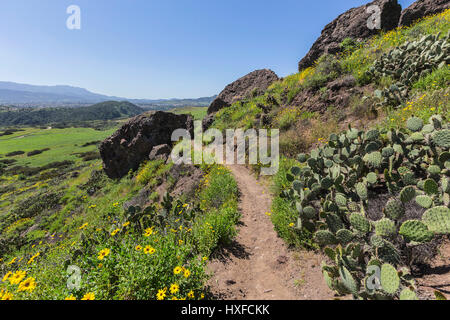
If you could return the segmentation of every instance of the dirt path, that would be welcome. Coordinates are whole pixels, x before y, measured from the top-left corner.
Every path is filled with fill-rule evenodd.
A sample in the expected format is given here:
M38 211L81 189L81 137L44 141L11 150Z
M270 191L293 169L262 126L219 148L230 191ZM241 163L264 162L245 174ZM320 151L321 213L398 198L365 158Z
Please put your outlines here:
M240 207L242 214L241 223L237 237L231 246L222 250L217 257L210 262L209 269L214 274L209 283L211 291L217 299L232 300L236 299L259 300L291 300L314 299L320 300L333 299L334 296L323 281L320 264L322 260L322 256L310 252L302 251L294 252L289 250L283 241L277 235L267 213L270 213L271 203L271 196L267 188L258 183L255 177L243 166L229 166L238 184L241 195Z

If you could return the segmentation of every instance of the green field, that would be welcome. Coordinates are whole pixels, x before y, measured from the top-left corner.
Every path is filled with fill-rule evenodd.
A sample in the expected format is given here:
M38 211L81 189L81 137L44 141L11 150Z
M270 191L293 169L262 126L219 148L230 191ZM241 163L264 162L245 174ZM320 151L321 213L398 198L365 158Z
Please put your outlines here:
M176 114L190 114L193 116L194 120L201 120L206 116L208 107L183 107L181 108L177 108L170 110L172 112Z
M40 150L46 148L51 148L49 150L37 155L29 157L25 154L8 158L17 160L16 164L34 167L38 166L42 166L55 161L73 160L77 159L76 153L92 151L96 149L96 145L92 145L85 147L81 146L88 142L100 141L111 135L116 129L111 129L104 131L99 131L89 128L44 129L32 128L25 128L24 131L19 131L11 135L0 137L0 155L2 159L6 154L17 151L23 151L26 153L35 150Z

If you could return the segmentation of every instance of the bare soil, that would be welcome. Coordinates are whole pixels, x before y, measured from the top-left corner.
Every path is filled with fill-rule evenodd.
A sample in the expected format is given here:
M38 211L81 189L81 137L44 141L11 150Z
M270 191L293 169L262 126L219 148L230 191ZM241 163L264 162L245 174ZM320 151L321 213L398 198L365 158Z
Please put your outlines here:
M320 264L324 257L319 254L306 251L291 251L277 235L270 220L271 200L272 196L266 186L259 183L246 167L236 165L229 167L238 183L241 195L240 208L242 215L237 237L231 245L223 249L209 263L208 268L213 275L208 284L215 299L232 300L327 300L334 299L334 293L328 288L323 279Z
M422 276L416 279L420 296L429 299L435 299L434 291L440 291L450 301L450 241L446 240L440 247L438 253L426 267L422 270L423 274Z

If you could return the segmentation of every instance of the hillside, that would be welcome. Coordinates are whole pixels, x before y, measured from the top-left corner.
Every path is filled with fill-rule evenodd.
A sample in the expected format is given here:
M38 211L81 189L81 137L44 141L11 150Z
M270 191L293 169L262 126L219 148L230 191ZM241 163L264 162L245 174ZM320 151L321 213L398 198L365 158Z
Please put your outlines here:
M15 126L0 133L0 296L3 300L183 300L221 299L362 300L444 300L449 298L450 224L450 9L436 12L407 25L398 25L405 15L395 0L374 0L397 8L389 30L368 33L359 39L333 29L351 24L331 23L325 29L337 37L308 57L321 53L313 62L290 76L280 78L270 69L256 70L227 85L207 108L180 108L170 112L147 113L125 120L117 128L102 131L83 128L34 128ZM198 164L173 162L169 157L184 144L171 141L172 131L181 128L194 134L194 119L202 118L204 128L213 128L216 134L229 129L279 129L280 135L279 171L271 176L261 176L262 160L255 164L218 164L205 158ZM48 121L53 113L71 121L102 117L127 117L143 111L130 103L106 102L81 109L30 109L3 108L0 116L23 113L25 121ZM341 15L336 19L362 21L367 13L362 6ZM426 4L434 4L433 0L419 0L412 8ZM186 156L198 155L199 149L187 150ZM203 148L211 147L214 141L205 138Z
M448 270L450 221L448 142L450 110L450 59L450 9L410 24L387 31L364 40L346 38L338 45L340 49L337 54L324 53L309 67L273 83L265 92L250 95L209 115L204 123L221 130L230 128L280 129L280 171L272 179L274 195L272 206L271 219L279 236L293 247L318 250L327 256L322 261L323 280L339 297L350 295L357 299L430 299L446 297L442 292L434 292L437 287L448 294L448 271L440 275L428 273L432 265ZM370 266L378 266L382 271L381 282L385 281L383 272L390 273L398 282L391 288L369 289L366 282ZM260 166L253 165L254 172L259 173ZM436 218L436 226L429 222ZM441 135L446 142L438 140Z
M4 108L4 112L0 110L0 126L45 125L59 123L70 123L99 120L111 120L123 118L128 118L143 113L143 109L129 102L124 102L108 101L85 107L75 108L43 108L37 109L27 108L15 109L13 110Z

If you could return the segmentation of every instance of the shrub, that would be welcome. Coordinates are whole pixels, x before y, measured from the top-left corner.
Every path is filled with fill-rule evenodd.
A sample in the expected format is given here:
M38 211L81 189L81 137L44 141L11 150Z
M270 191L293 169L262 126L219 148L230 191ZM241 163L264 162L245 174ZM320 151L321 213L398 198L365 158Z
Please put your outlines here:
M413 89L420 90L424 91L429 90L444 89L449 87L450 83L450 66L446 65L439 69L435 70L431 73L424 77L420 78L417 82L413 84Z

